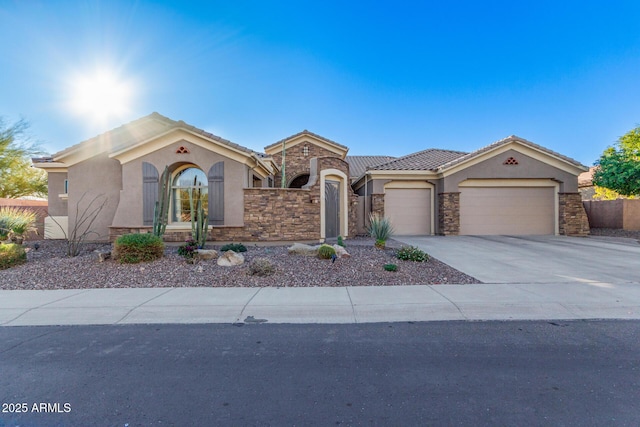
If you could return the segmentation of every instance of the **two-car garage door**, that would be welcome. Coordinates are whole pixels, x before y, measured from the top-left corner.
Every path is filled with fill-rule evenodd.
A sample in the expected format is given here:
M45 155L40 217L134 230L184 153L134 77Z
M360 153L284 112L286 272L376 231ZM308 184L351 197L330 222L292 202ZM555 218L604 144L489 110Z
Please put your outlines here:
M496 235L500 234L513 235L538 235L555 234L555 187L460 187L460 235Z

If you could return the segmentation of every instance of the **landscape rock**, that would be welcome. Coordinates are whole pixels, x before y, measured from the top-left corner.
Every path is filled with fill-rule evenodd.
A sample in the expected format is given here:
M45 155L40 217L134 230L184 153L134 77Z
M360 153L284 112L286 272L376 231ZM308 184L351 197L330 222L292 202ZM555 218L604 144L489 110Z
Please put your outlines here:
M198 249L196 252L196 258L199 260L210 260L217 259L219 255L217 251L215 250Z
M240 265L244 263L244 256L231 250L225 252L218 258L217 263L219 266L223 266L227 267Z
M290 254L308 256L317 256L319 246L313 246L305 244L299 243L295 243L290 247L288 249L288 253Z
M350 258L351 256L346 250L345 248L339 245L335 244L333 246L334 250L335 249L337 257L340 258Z
M95 250L94 252L97 254L98 258L98 262L102 263L103 262L112 257L112 253L111 251L103 250Z

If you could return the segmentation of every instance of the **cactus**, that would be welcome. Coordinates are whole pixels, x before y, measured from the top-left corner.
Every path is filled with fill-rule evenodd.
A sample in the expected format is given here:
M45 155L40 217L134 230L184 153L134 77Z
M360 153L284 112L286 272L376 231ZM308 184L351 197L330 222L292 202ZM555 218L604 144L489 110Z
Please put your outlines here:
M196 242L198 248L203 248L206 242L208 227L207 215L204 212L204 208L202 204L201 194L201 190L198 188L198 196L194 207L194 200L192 191L189 191L190 208L191 216L192 237Z
M155 203L154 213L153 230L153 235L160 237L164 236L168 221L169 209L170 193L171 189L170 182L170 174L168 165L161 176L159 190L158 199Z

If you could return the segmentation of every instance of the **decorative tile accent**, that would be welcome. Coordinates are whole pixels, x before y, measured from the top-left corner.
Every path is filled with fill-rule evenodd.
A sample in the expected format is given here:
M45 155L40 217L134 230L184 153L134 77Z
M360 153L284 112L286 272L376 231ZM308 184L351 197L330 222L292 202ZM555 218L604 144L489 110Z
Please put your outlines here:
M176 154L187 154L191 152L186 148L187 147L181 146L176 150Z
M514 157L510 157L502 163L505 165L517 165L520 163Z

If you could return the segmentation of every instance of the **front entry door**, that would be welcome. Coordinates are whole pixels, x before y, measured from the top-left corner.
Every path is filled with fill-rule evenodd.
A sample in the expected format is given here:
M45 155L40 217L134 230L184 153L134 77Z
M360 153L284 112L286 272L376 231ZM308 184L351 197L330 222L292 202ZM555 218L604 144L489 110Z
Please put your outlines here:
M336 181L326 180L325 183L325 238L336 238L340 232L339 204L340 198L340 183Z

